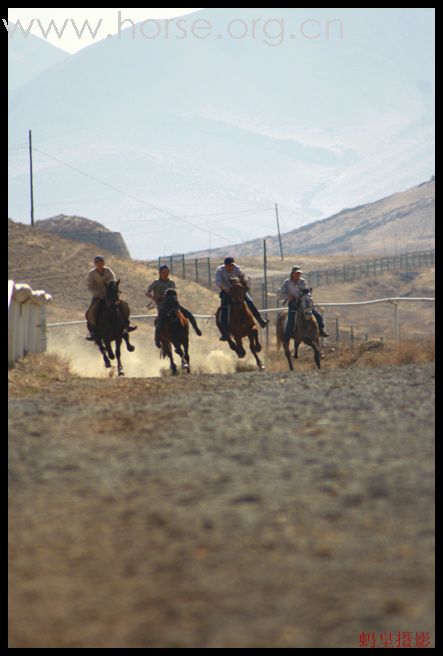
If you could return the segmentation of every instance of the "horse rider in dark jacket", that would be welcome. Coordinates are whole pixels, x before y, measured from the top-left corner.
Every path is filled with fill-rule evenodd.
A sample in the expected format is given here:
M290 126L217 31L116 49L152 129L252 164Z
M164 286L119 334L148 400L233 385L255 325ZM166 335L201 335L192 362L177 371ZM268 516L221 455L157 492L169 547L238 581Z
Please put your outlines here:
M166 265L159 267L159 279L154 281L148 288L146 292L146 296L154 301L157 307L158 312L158 316L155 322L155 343L157 348L161 348L160 333L163 327L166 314L164 304L166 291L169 289L176 289L176 285L174 281L170 279L170 268ZM180 305L180 310L185 317L189 320L195 331L198 336L203 335L198 327L195 319L192 313L186 308Z

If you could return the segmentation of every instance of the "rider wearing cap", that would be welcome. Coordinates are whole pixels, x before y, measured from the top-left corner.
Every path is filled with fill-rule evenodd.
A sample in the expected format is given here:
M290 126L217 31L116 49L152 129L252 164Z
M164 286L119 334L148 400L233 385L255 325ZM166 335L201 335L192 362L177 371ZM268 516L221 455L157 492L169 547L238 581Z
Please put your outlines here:
M94 258L95 267L89 273L86 278L87 287L93 296L89 307L86 313L90 335L85 338L89 341L94 341L92 330L96 326L97 310L100 303L106 297L106 287L108 283L112 281L117 282L117 279L114 273L110 268L105 266L105 260L103 256L99 255ZM134 331L137 327L130 326L129 315L129 305L124 301L120 301L120 303L126 323L126 329L128 333Z
M155 321L155 343L157 348L161 348L160 336L160 332L163 326L165 317L164 307L164 303L167 290L171 289L176 290L176 283L170 279L170 268L166 265L162 265L159 269L159 278L150 284L146 292L146 296L154 301L157 307L158 315ZM198 336L202 335L200 330L192 313L187 309L180 305L180 311L190 322Z
M228 309L232 302L230 291L232 285L231 278L238 278L242 284L246 287L246 282L244 278L244 274L240 267L236 264L234 258L230 257L225 259L224 264L217 269L216 276L216 285L220 288L221 310L220 316L221 330L222 335L219 341L227 341L229 333L228 318ZM262 328L266 327L270 321L263 319L254 304L250 295L247 291L245 294L245 301L254 316Z
M292 268L291 275L284 283L280 291L280 295L284 301L288 301L288 318L285 331L284 342L288 342L291 338L295 320L298 303L303 294L310 294L310 289L305 280L301 277L302 271L300 267L296 266ZM325 330L323 318L319 312L312 305L312 312L318 323L320 335L323 337L329 337L329 335Z

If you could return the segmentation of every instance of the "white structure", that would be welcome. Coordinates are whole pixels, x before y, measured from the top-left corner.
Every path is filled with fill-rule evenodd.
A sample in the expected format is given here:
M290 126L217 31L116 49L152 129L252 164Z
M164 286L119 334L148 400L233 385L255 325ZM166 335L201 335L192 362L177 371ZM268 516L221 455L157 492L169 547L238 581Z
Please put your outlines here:
M33 291L28 284L17 284L13 281L8 281L8 367L13 367L15 362L29 352L37 353L46 351L46 305L53 300L50 295L41 290Z

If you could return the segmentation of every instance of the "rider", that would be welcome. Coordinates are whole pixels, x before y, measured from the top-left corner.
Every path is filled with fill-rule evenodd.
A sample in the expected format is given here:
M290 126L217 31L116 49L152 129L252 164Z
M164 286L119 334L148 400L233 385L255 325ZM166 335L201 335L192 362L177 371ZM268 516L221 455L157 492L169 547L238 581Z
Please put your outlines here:
M106 286L110 281L118 282L114 273L110 268L105 266L105 260L103 256L98 255L94 261L95 267L88 274L86 280L88 289L92 295L92 299L89 307L86 313L90 335L85 338L89 341L94 341L93 332L93 328L96 326L97 312L99 304L106 296ZM126 324L126 331L129 332L136 330L137 326L130 326L129 313L130 315L129 306L125 301L120 301L120 304Z
M230 290L232 286L230 278L237 277L246 289L246 282L244 278L244 274L239 266L235 262L234 258L229 257L225 259L224 264L217 269L216 276L216 284L221 290L220 294L221 304L221 312L220 316L221 330L222 335L219 341L228 341L229 330L228 321L228 308L232 301ZM268 326L269 320L262 318L258 310L255 306L251 297L247 291L245 294L245 301L254 316L262 328Z
M165 294L168 289L176 289L176 285L174 281L170 279L170 268L166 265L162 265L159 269L159 279L154 281L148 288L146 292L146 296L155 302L158 310L158 316L156 320L155 333L155 343L157 348L161 348L160 336L160 332L163 326L165 317L164 306ZM195 331L198 336L203 335L198 327L194 317L190 311L181 305L180 310L185 317L189 320Z
M280 294L283 299L288 302L288 318L283 341L287 342L291 339L298 303L303 294L310 294L310 289L305 280L301 277L302 271L300 267L296 266L292 268L291 275L284 283L280 290ZM325 330L323 318L319 312L312 305L312 312L318 323L320 335L323 337L329 337L329 335Z

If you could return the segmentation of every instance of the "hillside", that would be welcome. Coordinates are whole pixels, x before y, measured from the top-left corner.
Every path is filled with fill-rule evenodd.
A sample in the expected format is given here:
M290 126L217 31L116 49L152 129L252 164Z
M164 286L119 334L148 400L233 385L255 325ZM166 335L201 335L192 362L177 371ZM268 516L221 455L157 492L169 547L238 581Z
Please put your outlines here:
M57 236L36 231L29 227L9 220L9 257L8 276L18 282L26 282L36 289L43 289L53 295L53 302L48 308L48 317L50 321L82 320L89 301L89 295L85 285L85 276L92 267L97 250L94 246L64 239ZM314 298L317 303L365 301L394 296L435 297L435 267L430 267L415 271L405 272L397 271L366 279L324 287L314 291ZM132 314L147 314L147 300L144 294L148 284L157 277L157 270L140 262L118 258L103 250L107 263L121 279L122 297L129 302ZM328 309L327 314L329 329L334 328L336 316L346 325L353 325L358 333L393 338L393 313L390 307L377 305L349 309L343 308ZM179 291L181 301L196 314L212 314L218 306L219 300L217 294L197 284L174 275ZM435 328L434 305L413 304L400 306L402 330L415 335L433 335ZM341 256L325 258L312 256L299 260L302 265L314 269L341 263L348 259ZM205 330L212 346L217 335L211 321L211 331L207 323ZM258 289L253 289L254 299L260 308L261 296ZM65 334L60 343L60 353L66 347ZM253 259L245 260L253 272ZM275 302L271 296L270 305L275 306ZM271 340L275 339L271 330ZM277 267L277 259L273 265Z
M211 246L239 243L270 234L275 225L274 202L279 203L283 233L340 212L341 208L362 205L427 180L434 172L434 10L430 8L308 8L204 8L187 20L209 22L213 27L212 38L198 39L188 38L162 38L154 39L132 38L131 27L118 38L105 39L77 53L10 94L9 136L12 144L22 144L31 125L35 146L34 169L38 185L37 219L47 217L55 206L72 215L82 212L88 216L107 217L107 226L122 233L133 258L150 258L165 253L194 251L209 248L209 232L213 229ZM26 150L10 151L9 184L9 216L22 220L28 209L28 162ZM227 38L227 26L234 18L250 24L259 19L259 28L278 18L298 37L271 44L260 28L256 38ZM347 31L341 40L336 29L330 38L300 39L300 27L307 18L323 26L333 13ZM168 212L190 220L198 228L168 216ZM91 176L106 183L106 191ZM206 216L225 213L216 220ZM259 215L243 213L255 209Z
M345 209L332 217L315 222L282 235L284 255L326 255L351 254L380 256L401 252L435 248L435 181L431 180L406 191L394 194L379 201L350 209ZM211 250L211 257L224 257L226 253L236 256L258 256L263 254L263 239L256 239L244 243ZM280 254L278 236L274 235L266 239L269 256L276 256ZM208 251L200 251L187 254L188 257L207 257Z
M69 58L69 53L30 33L25 37L15 24L9 22L8 27L8 89L13 90L23 86L51 67Z
M130 259L130 255L128 249L124 240L120 233L111 231L101 224L97 222L83 217L59 215L48 219L37 221L35 224L36 229L42 231L51 233L67 239L86 242L94 244L100 249L104 248L109 252L119 257Z
M48 318L53 321L82 320L90 299L85 283L85 277L93 265L94 258L97 254L97 248L92 245L64 239L55 235L34 230L31 227L8 220L8 277L18 282L26 282L36 289L43 289L53 296L53 303L48 306ZM158 276L156 269L149 269L140 263L117 257L103 249L101 252L106 258L107 263L121 280L122 298L128 301L133 314L146 314L148 300L144 294L148 284ZM209 308L215 311L218 301L216 294L192 282L180 281L178 287L181 301L195 312L207 312Z

